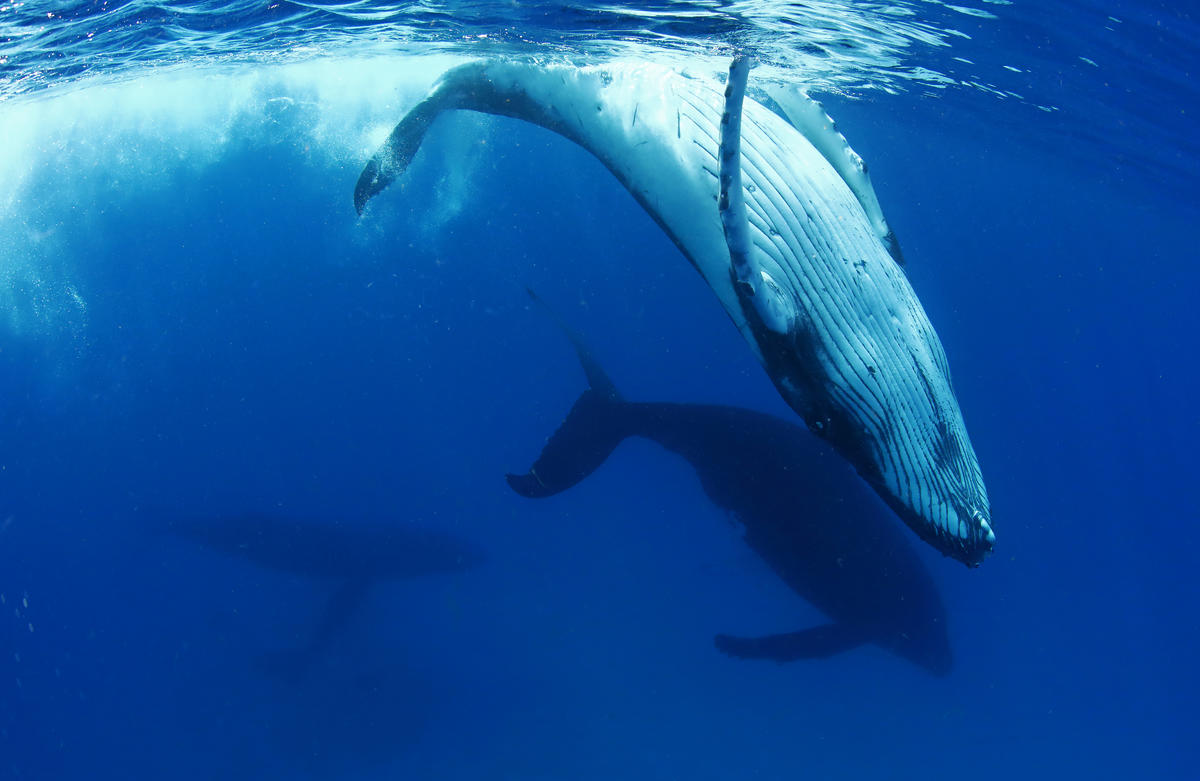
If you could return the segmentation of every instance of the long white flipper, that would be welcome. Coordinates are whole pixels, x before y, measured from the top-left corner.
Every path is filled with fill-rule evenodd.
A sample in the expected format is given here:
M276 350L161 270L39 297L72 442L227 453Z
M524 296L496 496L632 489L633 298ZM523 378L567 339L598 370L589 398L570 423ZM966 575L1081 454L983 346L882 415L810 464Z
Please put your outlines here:
M725 91L725 104L721 120L718 207L730 256L735 287L744 309L751 306L754 314L748 316L776 334L786 334L799 317L788 296L769 274L754 264L749 220L744 196L741 169L741 119L750 65L748 58L739 56L731 65Z
M743 193L740 152L741 118L750 64L745 56L736 58L731 65L725 91L725 103L721 121L719 164L719 192L718 206L736 280L743 285L753 285L750 257L750 242L749 225Z

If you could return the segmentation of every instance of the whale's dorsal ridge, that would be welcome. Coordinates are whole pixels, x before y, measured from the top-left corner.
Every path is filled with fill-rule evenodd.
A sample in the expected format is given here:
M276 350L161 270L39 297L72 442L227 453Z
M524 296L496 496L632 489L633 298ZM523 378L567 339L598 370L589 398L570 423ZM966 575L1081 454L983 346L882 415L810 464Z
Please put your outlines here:
M885 219L863 158L853 150L823 106L799 87L769 84L762 88L781 111L784 118L814 146L842 178L863 207L872 227L884 246L899 265L904 266L905 262L898 240Z

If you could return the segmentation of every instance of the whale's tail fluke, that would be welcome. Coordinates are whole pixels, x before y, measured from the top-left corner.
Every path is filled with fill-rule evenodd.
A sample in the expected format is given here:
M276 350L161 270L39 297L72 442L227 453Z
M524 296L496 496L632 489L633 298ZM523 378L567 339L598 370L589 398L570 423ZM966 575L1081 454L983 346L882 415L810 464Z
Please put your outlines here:
M382 146L366 165L357 182L354 193L354 205L357 213L361 216L368 201L405 173L420 147L429 128L442 112L459 108L486 110L487 100L481 93L487 92L483 66L479 63L468 63L448 70L424 99L411 109L407 115L398 123ZM504 114L503 109L497 109L494 113Z
M436 88L433 93L411 110L395 128L381 148L366 165L356 185L354 193L354 205L357 213L361 215L368 201L404 173L416 154L427 131L442 109L442 95Z
M528 498L541 498L559 493L579 483L601 465L626 435L621 424L622 406L620 402L609 399L590 388L581 395L564 421L549 439L540 455L525 475L507 474L506 479L513 490Z
M559 493L579 483L601 465L621 441L629 435L627 407L611 380L595 360L578 334L574 331L530 290L529 295L545 309L571 342L589 383L589 388L579 397L563 422L548 440L541 454L527 473L522 475L508 474L506 480L515 492L529 498L541 498Z
M404 173L415 156L429 128L437 117L453 99L453 89L447 89L444 79L397 124L383 145L366 165L357 182L354 193L354 205L357 213L361 216L368 201Z

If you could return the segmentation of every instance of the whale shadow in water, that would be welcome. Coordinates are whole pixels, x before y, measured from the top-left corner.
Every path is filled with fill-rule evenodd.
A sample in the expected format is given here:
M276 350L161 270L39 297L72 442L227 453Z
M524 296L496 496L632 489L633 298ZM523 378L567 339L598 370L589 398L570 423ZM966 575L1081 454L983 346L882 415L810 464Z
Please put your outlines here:
M487 561L481 548L443 531L393 523L321 522L259 514L224 517L173 519L158 529L219 552L243 558L259 566L280 572L323 579L336 584L307 642L300 647L266 654L259 658L259 666L295 683L302 679L360 607L373 583L469 570Z
M572 487L597 469L626 437L648 438L689 461L711 501L734 516L744 528L744 540L791 589L827 616L831 622L817 627L759 637L715 636L716 647L730 656L781 662L826 657L872 643L941 677L950 673L953 663L944 606L931 576L890 510L831 448L802 427L774 416L736 407L703 404L631 402L624 400L571 328L558 321L572 343L590 383L526 475L506 475L509 486L528 498L548 497Z

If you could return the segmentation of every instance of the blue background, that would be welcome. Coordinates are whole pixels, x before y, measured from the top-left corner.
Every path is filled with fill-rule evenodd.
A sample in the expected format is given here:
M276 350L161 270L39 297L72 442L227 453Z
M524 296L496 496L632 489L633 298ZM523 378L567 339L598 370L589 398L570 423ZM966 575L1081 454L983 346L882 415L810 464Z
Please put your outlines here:
M950 103L910 95L825 103L870 166L884 208L903 245L913 283L941 336L994 506L997 553L973 572L923 549L948 605L957 670L940 680L874 647L791 666L738 662L715 652L712 634L802 627L820 620L752 555L682 462L647 442L627 441L592 478L557 498L532 503L510 492L502 475L528 466L585 384L567 342L522 291L532 285L584 334L629 399L717 402L791 415L698 275L599 163L557 136L513 121L462 116L441 121L408 176L356 220L349 196L368 147L331 143L320 101L284 82L258 94L220 126L126 119L45 120L2 219L6 316L0 361L0 777L27 778L828 778L1190 777L1194 771L1197 505L1195 491L1197 282L1194 199L1153 167L1122 163L1036 124L973 122ZM145 517L240 514L253 510L317 519L392 519L446 528L487 548L490 563L470 572L379 585L309 678L296 685L261 673L254 658L305 639L330 588L318 580L276 573L145 531ZM404 97L334 118L352 128L395 121ZM211 83L194 96L216 102Z

